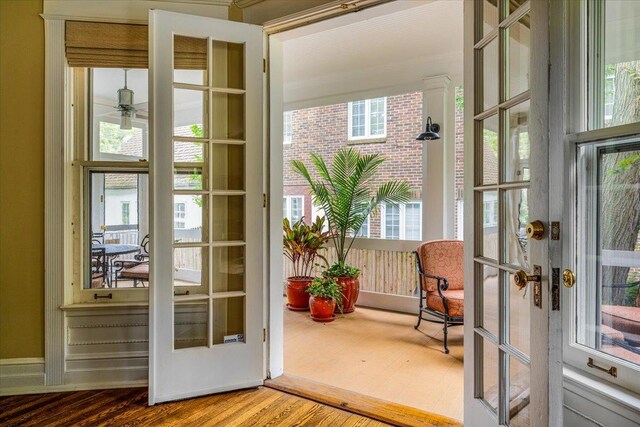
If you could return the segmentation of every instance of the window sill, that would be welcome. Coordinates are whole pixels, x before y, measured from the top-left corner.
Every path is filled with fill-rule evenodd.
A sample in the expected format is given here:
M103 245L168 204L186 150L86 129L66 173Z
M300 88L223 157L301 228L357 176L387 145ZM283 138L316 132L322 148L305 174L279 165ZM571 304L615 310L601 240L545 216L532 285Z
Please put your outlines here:
M381 137L377 138L368 138L358 139L348 140L347 145L352 145L369 144L386 143L387 138L385 137Z
M67 304L59 307L63 311L71 311L91 309L98 308L104 308L108 309L115 308L145 308L149 306L148 302L143 301L133 302L118 302L104 301L106 302L77 303Z
M565 364L563 371L564 388L571 390L573 389L580 395L591 400L595 403L605 407L610 407L612 403L632 411L638 411L640 408L640 396L629 390L624 389L608 383L606 381L582 372L575 368Z

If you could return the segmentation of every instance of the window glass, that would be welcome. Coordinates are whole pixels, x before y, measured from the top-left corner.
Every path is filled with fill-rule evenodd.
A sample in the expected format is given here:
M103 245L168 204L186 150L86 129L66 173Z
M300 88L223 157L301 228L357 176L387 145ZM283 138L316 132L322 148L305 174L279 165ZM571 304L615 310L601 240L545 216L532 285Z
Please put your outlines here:
M596 40L590 48L594 59L590 65L590 87L593 93L592 97L594 104L593 115L590 119L590 128L595 129L632 123L640 121L640 104L638 100L640 96L640 38L636 36L640 31L640 2L633 1L607 0L600 2L589 2L589 15L594 18L589 21L596 27L588 29L590 34L596 34Z
M386 98L380 98L371 99L349 102L349 139L358 139L382 137L386 136Z
M400 239L400 206L396 205L385 205L385 239Z
M283 198L283 216L288 219L292 224L298 221L303 217L304 213L304 196L287 196ZM306 218L304 221L308 223L310 220Z
M354 137L358 137L365 136L365 101L357 101L351 103L351 124L350 122L351 136Z
M421 240L421 203L410 203L405 206L405 240Z
M283 144L291 144L292 142L293 129L292 126L292 119L293 111L288 111L283 113Z

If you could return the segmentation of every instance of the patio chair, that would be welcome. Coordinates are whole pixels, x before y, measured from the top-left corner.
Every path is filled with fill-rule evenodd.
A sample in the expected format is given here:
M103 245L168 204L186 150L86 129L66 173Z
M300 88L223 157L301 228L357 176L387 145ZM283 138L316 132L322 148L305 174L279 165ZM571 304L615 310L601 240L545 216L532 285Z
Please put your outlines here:
M100 249L92 248L91 251L91 288L103 288L107 280L106 255L104 247Z
M601 309L602 313L602 321L603 325L621 333L622 337L603 336L603 341L608 344L621 347L628 351L640 355L640 291L635 301L635 306L609 305L602 305ZM625 289L640 286L640 281L623 284L604 285L604 287L615 289Z
M419 294L419 306L418 321L414 329L418 329L422 320L444 324L444 352L448 355L448 326L463 325L464 317L464 284L463 261L463 242L455 240L436 240L422 243L414 253L416 257L417 267L420 279ZM436 319L424 318L422 313L426 313Z
M147 234L141 242L142 251L134 256L135 260L126 260L114 261L115 277L115 286L117 289L118 280L132 280L135 288L140 283L144 288L144 282L149 282L149 263L148 265L149 255L148 249L149 241L149 234Z

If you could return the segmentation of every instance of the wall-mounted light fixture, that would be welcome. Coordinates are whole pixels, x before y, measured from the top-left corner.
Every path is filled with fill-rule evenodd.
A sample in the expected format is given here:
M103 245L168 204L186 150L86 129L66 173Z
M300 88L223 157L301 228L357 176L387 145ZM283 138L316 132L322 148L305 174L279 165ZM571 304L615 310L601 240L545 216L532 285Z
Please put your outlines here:
M415 139L419 141L431 140L435 140L440 139L439 133L440 129L440 125L436 123L432 123L430 115L427 119L426 125L425 132L422 133Z

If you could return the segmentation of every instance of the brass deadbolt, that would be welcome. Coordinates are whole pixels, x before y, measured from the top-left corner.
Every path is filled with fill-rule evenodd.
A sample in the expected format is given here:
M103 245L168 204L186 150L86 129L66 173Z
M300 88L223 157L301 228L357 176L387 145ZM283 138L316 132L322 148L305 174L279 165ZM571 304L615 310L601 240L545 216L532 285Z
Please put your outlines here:
M528 275L524 270L518 270L514 275L514 283L520 290L526 287L528 282L540 282L541 278L540 275Z
M528 237L535 240L541 240L544 235L544 225L542 221L537 220L528 224L526 228L526 232Z
M568 288L572 288L575 284L576 282L576 277L574 273L569 269L565 269L564 271L563 269L562 279L564 286Z

